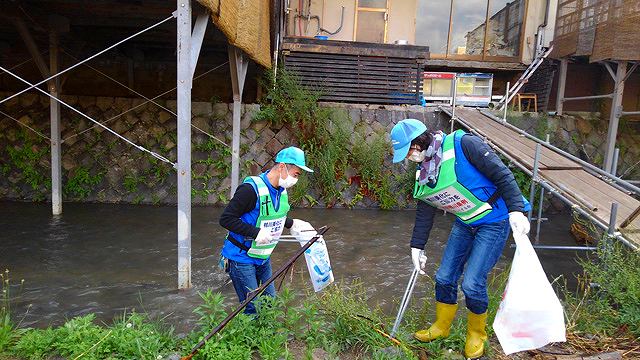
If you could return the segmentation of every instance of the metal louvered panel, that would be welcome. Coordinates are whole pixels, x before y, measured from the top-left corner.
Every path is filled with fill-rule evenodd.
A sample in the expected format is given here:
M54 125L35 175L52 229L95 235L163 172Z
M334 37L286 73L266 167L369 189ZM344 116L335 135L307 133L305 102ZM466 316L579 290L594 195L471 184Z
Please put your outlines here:
M285 69L297 76L303 86L320 92L322 101L386 104L420 104L422 100L422 78L424 55L429 49L420 47L422 51L407 52L406 48L397 45L371 44L361 55L352 50L363 48L363 44L358 42L356 47L343 42L326 41L306 48L297 43L297 49L291 49L284 52ZM335 50L335 46L350 47L349 51L341 53ZM394 47L401 49L398 53L409 57L392 56ZM375 50L381 48L380 52Z

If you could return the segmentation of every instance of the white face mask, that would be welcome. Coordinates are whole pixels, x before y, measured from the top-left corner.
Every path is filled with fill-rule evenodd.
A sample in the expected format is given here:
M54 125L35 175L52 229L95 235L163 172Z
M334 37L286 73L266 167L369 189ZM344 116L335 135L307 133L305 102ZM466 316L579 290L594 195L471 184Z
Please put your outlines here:
M279 186L285 189L289 188L296 184L298 180L299 179L289 175L287 168L285 164L285 168L287 173L287 177L283 179L279 177Z
M420 151L422 152L414 151L412 152L408 159L411 161L418 163L420 163L424 161L426 157L427 153L427 151L426 150Z

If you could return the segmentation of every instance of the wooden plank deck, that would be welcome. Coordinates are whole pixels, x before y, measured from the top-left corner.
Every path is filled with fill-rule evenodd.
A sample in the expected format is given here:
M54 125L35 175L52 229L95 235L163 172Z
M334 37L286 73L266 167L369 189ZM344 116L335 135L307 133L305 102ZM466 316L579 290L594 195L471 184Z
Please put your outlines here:
M618 210L616 220L616 229L632 244L640 250L640 215L623 228L619 227L630 215L640 207L640 201L599 178L586 171L582 165L546 147L542 147L539 165L539 176L604 224L609 224L612 203L618 203ZM482 136L495 148L513 158L529 169L533 169L536 142L484 115L474 108L456 108L456 119L464 126L475 131Z

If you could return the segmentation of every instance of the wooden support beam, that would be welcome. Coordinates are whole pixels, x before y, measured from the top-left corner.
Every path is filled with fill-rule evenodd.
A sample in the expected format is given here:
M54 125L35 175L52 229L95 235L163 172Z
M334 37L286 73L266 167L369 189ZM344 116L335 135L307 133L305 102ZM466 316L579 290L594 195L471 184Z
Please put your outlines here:
M568 59L563 57L560 61L560 68L558 84L556 104L556 112L558 115L562 115L563 109L563 105L565 92L566 82L568 63Z
M36 65L41 73L42 77L48 78L50 75L49 67L48 67L33 38L29 30L23 20L19 18L13 18L14 23L17 29Z

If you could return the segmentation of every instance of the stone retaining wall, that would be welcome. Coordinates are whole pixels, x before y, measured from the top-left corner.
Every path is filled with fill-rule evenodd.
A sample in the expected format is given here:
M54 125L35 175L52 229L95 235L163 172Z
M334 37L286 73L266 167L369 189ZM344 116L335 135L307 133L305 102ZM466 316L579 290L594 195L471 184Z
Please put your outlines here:
M75 201L119 203L172 204L176 202L176 177L172 167L140 151L84 118L64 108L62 112L62 161L64 201ZM62 96L64 100L98 121L108 120L107 126L134 142L162 155L172 161L177 161L176 118L171 113L142 99L80 96ZM50 201L50 149L49 142L0 113L0 200ZM230 151L227 146L194 128L192 132L192 191L194 204L209 204L220 205L228 202L230 181ZM252 121L260 105L245 103L242 107L241 134L241 175L254 174L270 166L275 155L282 147L291 145L294 137L287 126L274 127L264 122ZM445 126L434 110L416 106L375 106L332 104L322 104L347 112L354 126L364 129L365 133L388 132L395 123L407 117L413 117L425 121L430 127ZM230 104L199 102L192 104L193 125L227 144L231 143L232 117ZM3 104L3 112L45 134L49 135L49 99L33 94L24 94ZM351 204L356 207L376 207L376 202L364 198ZM158 103L175 113L176 101L166 100ZM346 198L352 198L359 191L355 185L347 190ZM406 192L398 194L399 206L406 204ZM385 163L390 167L390 151ZM324 206L323 202L314 202L316 206Z
M175 204L177 191L176 178L172 167L142 152L71 111L64 109L62 113L62 161L64 201L159 204ZM194 204L223 205L229 198L231 152L226 144L231 144L232 116L230 104L194 102L192 108L194 128L192 132L192 192ZM46 201L50 200L50 142L0 113L0 200ZM176 119L170 112L138 98L63 96L64 100L99 121L106 121L109 127L132 141L164 156L175 162L177 158ZM514 114L510 116L510 122L539 137L549 133L553 144L596 163L601 163L606 139L606 126L594 113L551 118L534 114ZM272 165L275 154L283 147L295 144L295 137L288 126L274 126L254 119L260 105L246 103L242 106L241 129L241 176L255 174ZM376 106L352 104L323 103L349 118L354 128L365 134L388 133L395 123L406 118L416 118L423 121L431 128L449 129L446 118L435 109L416 106ZM3 104L2 111L46 135L49 134L49 99L32 94L24 94ZM640 168L634 166L640 157L640 136L635 129L623 123L618 141L621 150L618 175L626 172L626 178L640 178ZM302 201L300 206L346 206L373 208L378 206L376 201L359 193L357 183L341 188L342 200L337 203L326 203L321 200L312 175L307 175L309 182L309 201ZM393 173L392 190L400 208L413 204L407 196L410 190L404 178L407 164L391 165L391 149L383 164ZM164 100L161 105L175 113L176 101ZM358 137L352 136L352 144Z

